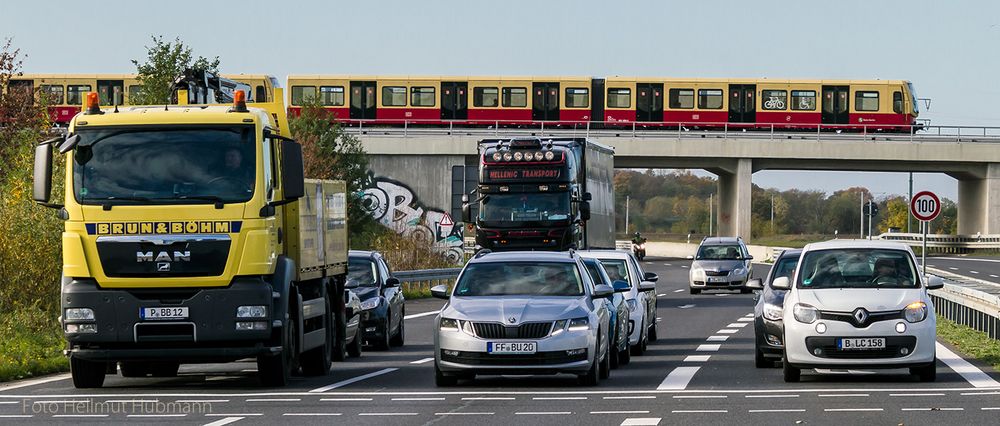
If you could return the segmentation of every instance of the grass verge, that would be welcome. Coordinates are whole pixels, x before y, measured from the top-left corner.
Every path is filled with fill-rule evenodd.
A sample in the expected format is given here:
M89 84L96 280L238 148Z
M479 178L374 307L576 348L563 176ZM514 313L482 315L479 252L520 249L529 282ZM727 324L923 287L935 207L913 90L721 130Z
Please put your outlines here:
M937 333L939 337L964 353L992 366L996 371L1000 371L1000 340L992 339L985 333L954 322L938 315L937 322Z
M33 377L58 372L68 371L69 367L68 359L62 354L64 342L56 319L47 313L35 308L20 308L0 314L0 382Z

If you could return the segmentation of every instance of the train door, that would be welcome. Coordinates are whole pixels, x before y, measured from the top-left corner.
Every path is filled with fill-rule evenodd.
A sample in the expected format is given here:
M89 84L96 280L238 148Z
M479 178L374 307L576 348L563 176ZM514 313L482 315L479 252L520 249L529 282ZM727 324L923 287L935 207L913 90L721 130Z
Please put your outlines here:
M828 86L824 85L822 88L823 95L822 102L822 124L849 124L849 86Z
M441 120L463 120L467 119L468 98L467 82L441 82Z
M756 122L756 101L755 99L756 85L736 84L729 84L729 90L730 94L729 101L729 123L752 123Z
M99 96L101 105L122 105L123 103L124 84L123 80L97 80L97 89Z
M376 81L351 81L350 108L350 119L355 120L372 120L376 118Z
M638 83L636 87L636 121L643 122L663 122L663 89L664 85L661 83Z
M559 120L559 83L553 82L538 82L533 83L532 112L532 118L534 121L555 120Z

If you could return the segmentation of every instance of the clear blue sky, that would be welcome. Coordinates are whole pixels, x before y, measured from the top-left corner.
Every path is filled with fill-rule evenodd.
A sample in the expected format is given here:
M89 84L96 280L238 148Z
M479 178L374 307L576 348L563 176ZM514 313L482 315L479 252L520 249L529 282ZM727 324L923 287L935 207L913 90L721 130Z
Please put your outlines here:
M498 2L446 0L404 1L262 1L220 2L179 0L160 2L114 0L97 2L49 1L42 7L30 2L5 3L0 37L11 37L26 55L25 72L134 72L130 59L143 57L151 34L180 38L202 56L221 56L223 72L269 73L283 79L288 73L456 75L520 74L605 76L616 75L717 77L905 79L913 81L919 96L932 99L931 109L921 115L938 125L1000 125L995 100L999 93L1000 2L992 1L707 1L600 1L506 0ZM906 174L809 172L758 172L754 182L765 187L835 190L861 184L878 193L906 193ZM916 188L934 190L955 200L957 183L944 175L916 175Z

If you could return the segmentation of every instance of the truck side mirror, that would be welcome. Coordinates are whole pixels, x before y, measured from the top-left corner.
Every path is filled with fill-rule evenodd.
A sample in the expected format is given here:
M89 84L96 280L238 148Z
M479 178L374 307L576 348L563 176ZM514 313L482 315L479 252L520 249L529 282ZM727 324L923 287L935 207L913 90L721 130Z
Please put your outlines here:
M592 199L592 194L589 192L587 192L583 194L583 200L586 201L591 201Z
M50 144L44 143L36 146L35 151L33 177L33 200L42 205L47 205L50 199L51 194L52 168L52 153L53 149Z
M302 149L300 144L292 140L282 139L282 184L285 200L294 200L304 196L304 167L303 162Z
M589 201L582 201L579 206L580 210L580 216L583 221L588 221L591 217L591 212L590 205Z
M471 223L472 221L471 206L467 203L463 203L462 206L462 222L465 223Z

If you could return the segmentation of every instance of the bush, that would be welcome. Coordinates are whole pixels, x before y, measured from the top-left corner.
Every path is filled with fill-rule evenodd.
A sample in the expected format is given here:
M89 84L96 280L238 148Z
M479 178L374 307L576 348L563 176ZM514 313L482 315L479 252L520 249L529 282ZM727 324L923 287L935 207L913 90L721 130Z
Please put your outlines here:
M15 310L5 310L0 317L0 381L7 381L68 370L68 360L62 353L63 345L63 337L58 327L56 317L51 311L34 308L19 308Z

